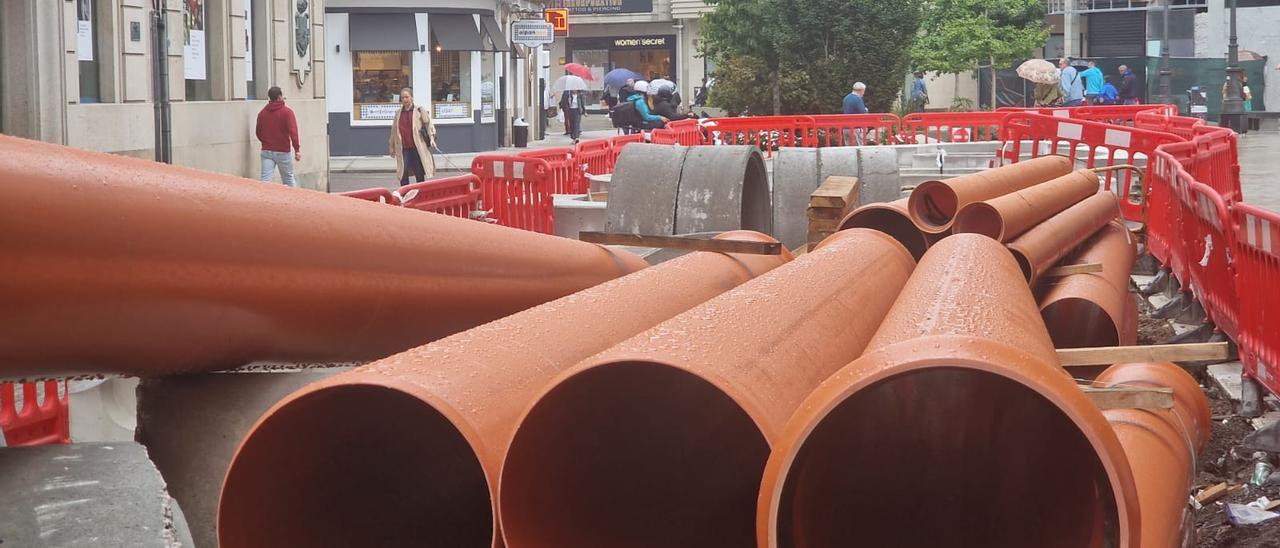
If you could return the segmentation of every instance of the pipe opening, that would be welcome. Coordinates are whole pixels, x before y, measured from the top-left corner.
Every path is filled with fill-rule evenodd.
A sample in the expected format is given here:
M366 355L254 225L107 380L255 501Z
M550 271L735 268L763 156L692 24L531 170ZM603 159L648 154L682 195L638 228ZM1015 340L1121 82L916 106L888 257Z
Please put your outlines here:
M243 445L227 476L219 506L218 524L220 545L225 548L289 546L421 546L488 548L493 541L494 523L488 485L480 463L461 433L436 409L404 392L373 385L341 385L309 393L282 407L260 424Z
M883 232L899 242L908 250L916 261L920 261L929 245L926 236L919 230L908 216L896 210L882 207L875 207L861 210L847 219L839 229L843 230L853 228L866 228Z
M755 153L748 155L743 181L741 212L740 216L742 229L751 230L770 235L773 231L772 222L772 196L769 189L767 169L760 154Z
M917 186L912 192L908 205L912 216L921 223L935 229L941 229L951 222L958 210L958 198L954 190L949 186L939 181L925 181Z
M1003 241L1005 229L1004 221L999 211L986 202L974 202L964 208L956 218L953 227L953 233L974 233L987 236L998 241Z
M1042 308L1042 314L1047 328L1056 348L1072 348L1114 346L1120 346L1118 323L1099 305L1087 299L1071 297L1059 299Z
M1025 253L1018 249L1009 246L1009 249L1026 280L1031 281L1034 275L1034 270L1030 260Z
M864 388L837 404L807 437L785 475L777 515L778 547L890 546L907 547L978 546L991 548L1115 546L1118 541L1116 506L1103 465L1083 433L1056 405L1023 384L993 373L969 369L942 367L905 372Z
M504 465L500 499L503 533L510 547L738 547L755 545L754 516L759 483L770 448L754 422L733 400L709 382L685 370L650 362L621 362L589 369L560 383L536 404L517 432Z

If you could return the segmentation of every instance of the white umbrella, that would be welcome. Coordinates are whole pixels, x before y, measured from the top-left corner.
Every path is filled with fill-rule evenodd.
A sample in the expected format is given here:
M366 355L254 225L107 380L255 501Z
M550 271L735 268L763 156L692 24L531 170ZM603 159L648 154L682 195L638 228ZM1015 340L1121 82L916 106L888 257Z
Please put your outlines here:
M674 93L676 89L675 83L666 79L656 79L649 82L650 89L648 93L651 95L655 95L665 89L666 90Z
M559 92L566 91L588 91L587 82L580 77L573 75L565 75L556 80L552 87L553 91Z
M1045 60L1039 59L1030 59L1021 64L1016 71L1019 76L1035 83L1046 84L1055 84L1059 82L1060 78L1057 67Z

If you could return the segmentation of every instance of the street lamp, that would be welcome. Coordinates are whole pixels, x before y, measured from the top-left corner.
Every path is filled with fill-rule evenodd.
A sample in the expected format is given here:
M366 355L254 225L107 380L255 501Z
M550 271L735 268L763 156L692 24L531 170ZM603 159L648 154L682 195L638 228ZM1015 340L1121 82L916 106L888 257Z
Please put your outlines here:
M1226 73L1226 92L1224 96L1220 124L1240 133L1244 130L1244 115L1241 83L1244 70L1239 66L1236 15L1236 0L1231 0L1230 27Z
M1163 31L1161 35L1161 61L1159 73L1159 102L1165 104L1172 104L1171 87L1171 77L1172 73L1170 57L1169 32L1169 26L1170 12L1172 0L1164 0L1163 13Z

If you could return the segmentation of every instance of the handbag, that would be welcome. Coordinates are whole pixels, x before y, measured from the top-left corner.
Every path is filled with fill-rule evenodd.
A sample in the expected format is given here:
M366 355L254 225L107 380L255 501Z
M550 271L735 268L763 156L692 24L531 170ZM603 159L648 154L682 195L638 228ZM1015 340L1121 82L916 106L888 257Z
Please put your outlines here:
M424 123L419 130L419 135L422 139L428 149L432 147L432 142L429 130L429 124Z

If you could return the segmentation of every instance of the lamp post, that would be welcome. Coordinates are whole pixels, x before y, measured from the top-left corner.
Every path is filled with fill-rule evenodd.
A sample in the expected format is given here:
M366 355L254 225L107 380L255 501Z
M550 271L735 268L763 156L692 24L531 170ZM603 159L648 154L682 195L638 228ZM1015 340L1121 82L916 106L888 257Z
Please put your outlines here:
M1243 70L1239 65L1236 17L1236 0L1231 0L1230 13L1230 29L1226 73L1227 82L1219 124L1240 133L1244 131L1244 117L1241 81Z
M1162 15L1163 19L1163 30L1161 36L1161 61L1159 73L1159 102L1165 104L1173 104L1171 93L1171 78L1172 72L1170 58L1169 33L1169 24L1171 4L1172 0L1164 0L1163 11Z

